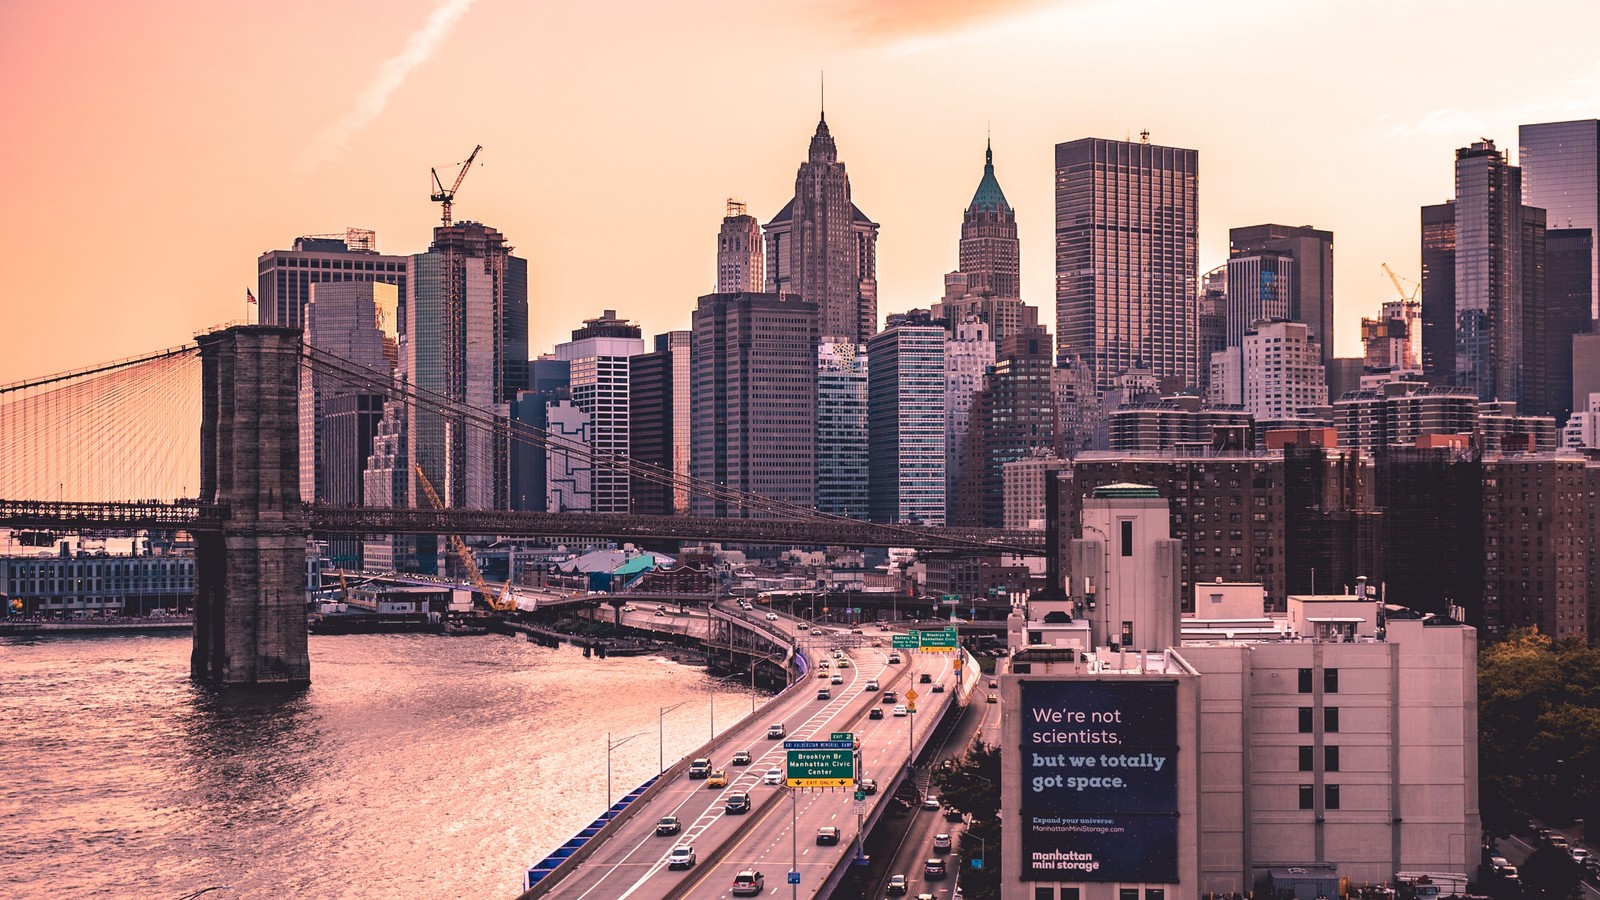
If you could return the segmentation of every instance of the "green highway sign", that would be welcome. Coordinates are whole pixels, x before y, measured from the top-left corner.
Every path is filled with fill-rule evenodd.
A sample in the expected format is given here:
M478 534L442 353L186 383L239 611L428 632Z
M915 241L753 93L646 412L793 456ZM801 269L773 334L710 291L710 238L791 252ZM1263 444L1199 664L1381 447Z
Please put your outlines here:
M958 645L957 633L953 628L937 631L924 631L918 632L920 640L920 649L945 652L953 652Z
M892 649L917 649L919 645L917 633L902 635L897 634L892 636Z
M866 795L864 791L858 790L854 794L854 800L857 802L862 802L866 800Z
M787 751L786 785L792 787L851 787L854 783L854 756L852 750L792 750Z
M853 742L854 738L854 734L850 732L844 732L840 733L831 733L830 737L830 741Z

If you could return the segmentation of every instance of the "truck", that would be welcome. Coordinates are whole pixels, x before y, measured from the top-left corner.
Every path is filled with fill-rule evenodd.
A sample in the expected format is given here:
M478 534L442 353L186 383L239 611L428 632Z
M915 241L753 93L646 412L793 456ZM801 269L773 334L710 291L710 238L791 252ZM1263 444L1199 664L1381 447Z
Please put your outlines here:
M1395 877L1397 900L1438 900L1445 897L1467 895L1468 876L1464 874L1444 872L1414 872L1396 872Z

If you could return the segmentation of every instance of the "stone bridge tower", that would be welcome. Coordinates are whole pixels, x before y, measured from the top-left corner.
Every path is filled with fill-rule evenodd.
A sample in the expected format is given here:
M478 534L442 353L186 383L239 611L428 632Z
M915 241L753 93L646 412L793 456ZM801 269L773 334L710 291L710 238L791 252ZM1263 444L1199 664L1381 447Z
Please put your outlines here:
M300 329L276 326L236 326L198 337L202 362L201 501L218 504L220 516L196 528L197 590L191 674L194 679L217 685L304 687L310 680L306 621L305 566L309 528L299 494L299 396L302 337Z

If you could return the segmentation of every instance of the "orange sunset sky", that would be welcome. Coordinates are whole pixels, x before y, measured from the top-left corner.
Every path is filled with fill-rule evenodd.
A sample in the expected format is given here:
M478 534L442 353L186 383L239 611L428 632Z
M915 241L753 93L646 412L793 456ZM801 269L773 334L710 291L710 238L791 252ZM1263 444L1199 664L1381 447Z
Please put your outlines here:
M817 117L818 71L827 71L827 114L859 206L882 225L879 253L880 314L932 303L955 264L960 213L980 178L985 129L992 128L998 175L1022 227L1023 294L1053 326L1053 144L1085 136L1123 138L1149 128L1153 141L1200 151L1201 271L1225 260L1227 228L1273 221L1335 231L1337 352L1358 353L1357 320L1394 295L1378 264L1418 277L1418 206L1451 196L1453 150L1485 135L1514 150L1519 123L1600 116L1599 8L1591 3L1367 2L1113 2L1109 0L819 0L815 2L420 0L285 2L5 0L0 6L0 384L182 343L212 324L243 318L258 255L302 234L373 228L384 253L424 251L439 212L428 199L430 165L450 173L476 143L485 147L460 192L455 216L497 226L530 262L531 348L544 352L583 319L611 307L653 333L687 326L695 297L714 287L714 239L727 197L740 197L763 222L785 203Z

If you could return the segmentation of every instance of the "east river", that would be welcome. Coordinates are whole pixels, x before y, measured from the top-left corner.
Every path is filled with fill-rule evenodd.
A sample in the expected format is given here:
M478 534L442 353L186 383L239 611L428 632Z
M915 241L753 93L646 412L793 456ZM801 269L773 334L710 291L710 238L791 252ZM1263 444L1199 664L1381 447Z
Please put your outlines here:
M719 733L750 712L753 696L745 687L656 656L591 660L571 648L552 650L504 636L454 638L428 635L311 636L312 687L297 695L265 697L213 692L188 681L189 636L0 638L0 896L11 898L172 898L220 885L208 898L510 898L520 890L522 872L597 816L606 806L606 742L634 736L611 753L613 792L619 797L658 771L660 708L688 701L664 717L665 756L669 764L709 739L713 712Z

